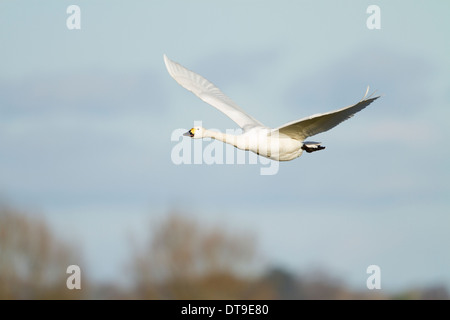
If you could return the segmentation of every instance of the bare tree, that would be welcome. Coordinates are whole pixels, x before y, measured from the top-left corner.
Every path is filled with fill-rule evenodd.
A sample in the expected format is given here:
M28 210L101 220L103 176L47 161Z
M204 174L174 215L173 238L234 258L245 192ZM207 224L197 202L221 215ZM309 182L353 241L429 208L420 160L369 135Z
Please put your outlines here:
M254 266L256 254L254 237L250 234L236 234L217 227L209 228L196 221L186 218L179 214L172 214L160 224L154 225L150 231L152 236L142 249L135 251L133 262L133 271L138 289L137 297L141 298L176 299L233 299L264 298L264 291L261 287L255 290L252 279L249 274Z
M55 238L51 233L43 220L23 214L17 210L1 207L0 212L0 299L47 299L80 298L82 294L79 290L74 291L67 289L66 284L67 275L66 271L68 266L78 260L74 259L77 255L72 248Z

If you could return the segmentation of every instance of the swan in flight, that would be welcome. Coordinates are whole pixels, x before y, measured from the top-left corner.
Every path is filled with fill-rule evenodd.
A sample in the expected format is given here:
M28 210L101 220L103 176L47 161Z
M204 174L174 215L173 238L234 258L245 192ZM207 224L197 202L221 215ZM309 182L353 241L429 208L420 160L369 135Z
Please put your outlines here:
M194 93L197 97L221 111L239 125L243 130L242 134L235 135L218 132L195 126L183 135L193 138L213 138L232 145L243 150L248 150L273 160L282 161L288 161L300 157L303 151L310 153L324 149L320 142L309 142L304 140L309 137L324 132L338 125L366 107L379 97L367 97L369 86L364 96L358 103L344 108L326 113L314 115L287 123L275 129L269 128L248 114L236 104L212 83L203 77L187 69L164 55L165 65L170 75L184 88Z

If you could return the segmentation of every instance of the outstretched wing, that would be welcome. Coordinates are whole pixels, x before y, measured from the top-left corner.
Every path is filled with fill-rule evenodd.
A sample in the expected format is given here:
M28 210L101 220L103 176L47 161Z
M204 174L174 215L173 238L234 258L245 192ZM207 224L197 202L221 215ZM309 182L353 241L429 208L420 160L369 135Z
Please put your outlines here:
M170 75L184 88L192 92L202 100L216 108L230 118L245 130L257 126L262 126L264 125L246 113L219 89L211 82L199 75L185 68L179 64L170 60L165 54L164 56L165 64Z
M341 109L326 113L313 115L299 120L288 123L276 129L281 133L287 135L296 140L303 141L308 137L327 131L344 121L350 118L356 113L360 111L379 98L379 96L372 98L366 98L369 87L365 95L361 101L353 105Z

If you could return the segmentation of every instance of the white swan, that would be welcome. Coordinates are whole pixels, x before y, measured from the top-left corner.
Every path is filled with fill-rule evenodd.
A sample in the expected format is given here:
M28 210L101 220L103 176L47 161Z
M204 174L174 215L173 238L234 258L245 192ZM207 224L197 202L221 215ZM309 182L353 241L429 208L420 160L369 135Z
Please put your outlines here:
M379 97L367 97L369 86L362 100L355 104L332 112L317 114L285 124L277 128L273 129L265 126L260 122L245 112L211 82L199 75L185 68L164 55L165 64L170 75L182 86L193 93L201 99L224 113L242 128L243 133L239 135L232 135L209 130L199 127L191 128L185 135L195 139L208 137L213 138L232 145L243 150L248 150L273 160L288 161L299 157L304 150L308 153L324 149L318 142L308 142L303 140L309 137L328 130L334 127L363 109Z

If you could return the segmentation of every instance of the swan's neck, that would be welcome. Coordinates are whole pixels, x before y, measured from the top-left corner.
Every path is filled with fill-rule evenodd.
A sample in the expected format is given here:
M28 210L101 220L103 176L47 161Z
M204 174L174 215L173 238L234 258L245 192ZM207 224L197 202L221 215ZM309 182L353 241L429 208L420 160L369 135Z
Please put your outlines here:
M230 134L223 133L209 130L204 130L204 132L203 137L207 137L215 139L221 141L225 143L230 144L236 147L238 147L238 136Z

